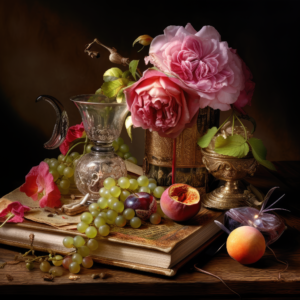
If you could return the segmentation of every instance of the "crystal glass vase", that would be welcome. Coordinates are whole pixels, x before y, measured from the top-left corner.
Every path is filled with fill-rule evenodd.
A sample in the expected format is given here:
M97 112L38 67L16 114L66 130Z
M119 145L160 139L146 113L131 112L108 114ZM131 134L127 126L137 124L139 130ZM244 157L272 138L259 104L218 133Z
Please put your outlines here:
M90 193L90 199L95 200L99 199L99 190L103 186L103 182L107 177L111 177L117 180L119 178L127 175L126 165L122 159L114 153L114 149L112 146L113 141L118 138L121 132L127 112L127 105L123 103L118 103L107 98L101 95L81 95L70 98L80 111L85 131L87 136L94 144L90 153L86 154L80 158L76 165L75 170L74 177L77 188L84 194ZM92 99L93 103L88 101Z

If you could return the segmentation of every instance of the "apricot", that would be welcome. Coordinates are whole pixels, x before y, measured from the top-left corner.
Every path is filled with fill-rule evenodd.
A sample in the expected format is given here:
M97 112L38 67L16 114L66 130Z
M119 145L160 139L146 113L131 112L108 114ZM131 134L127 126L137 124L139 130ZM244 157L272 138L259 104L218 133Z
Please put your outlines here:
M179 183L180 184L174 184L164 191L161 197L160 204L162 210L165 215L171 219L175 221L184 221L189 219L196 215L201 208L199 192L194 188L188 185Z
M266 245L265 240L263 236L260 231L253 227L249 226L242 226L233 230L228 237L226 245L228 253L231 257L240 263L245 265L254 263L258 261L262 257L265 252Z

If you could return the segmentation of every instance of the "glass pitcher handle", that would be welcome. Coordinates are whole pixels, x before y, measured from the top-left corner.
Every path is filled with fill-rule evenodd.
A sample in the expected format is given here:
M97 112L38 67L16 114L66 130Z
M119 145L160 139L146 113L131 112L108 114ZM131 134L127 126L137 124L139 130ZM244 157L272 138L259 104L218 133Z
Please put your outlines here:
M40 95L36 100L35 102L39 102L39 101L43 100L47 102L54 108L56 115L56 119L52 135L49 141L48 141L44 144L44 148L49 149L54 149L60 146L63 142L67 134L69 123L67 112L65 111L64 107L60 102L60 101L53 97L48 95Z

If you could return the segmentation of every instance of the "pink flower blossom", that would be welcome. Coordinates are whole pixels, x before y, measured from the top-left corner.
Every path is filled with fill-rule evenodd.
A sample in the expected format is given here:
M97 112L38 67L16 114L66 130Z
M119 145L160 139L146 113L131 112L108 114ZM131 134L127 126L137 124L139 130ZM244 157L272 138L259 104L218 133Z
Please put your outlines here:
M30 208L21 204L21 203L17 201L11 203L4 209L0 212L0 217L6 217L10 215L12 216L13 215L7 222L11 222L16 223L23 222L24 218L24 213L31 210L30 209Z
M61 195L59 190L55 183L54 183L52 174L49 172L49 168L48 163L42 162L37 166L33 167L30 171L25 177L26 181L20 188L20 192L25 192L27 196L32 198L35 201L39 201L40 208L45 206L52 207L60 207L61 203L60 199Z
M242 90L236 102L233 104L234 106L240 113L245 114L246 114L242 108L243 107L247 105L251 106L251 102L252 98L254 92L255 84L252 80L253 77L251 72L250 70L242 60L242 67L245 79L245 86L244 90Z
M176 76L188 86L196 91L200 97L200 109L207 106L224 111L230 109L230 104L233 104L238 98L240 93L244 88L244 78L241 59L237 55L230 51L227 42L221 42L220 35L214 27L210 26L205 26L198 32L193 28L191 24L187 24L185 28L180 26L169 26L164 31L164 35L160 35L154 38L150 46L149 55L151 56L145 58L146 63L150 62L162 71Z
M198 94L188 87L178 79L174 77L169 77L163 73L152 69L145 71L142 78L124 91L126 98L128 109L131 113L133 126L140 127L158 132L160 136L166 137L175 138L182 132L184 128L191 127L195 124L197 117L200 103Z
M59 148L62 154L65 155L68 151L71 143L78 138L80 138L83 136L84 132L84 128L83 123L69 127L66 138L65 139Z

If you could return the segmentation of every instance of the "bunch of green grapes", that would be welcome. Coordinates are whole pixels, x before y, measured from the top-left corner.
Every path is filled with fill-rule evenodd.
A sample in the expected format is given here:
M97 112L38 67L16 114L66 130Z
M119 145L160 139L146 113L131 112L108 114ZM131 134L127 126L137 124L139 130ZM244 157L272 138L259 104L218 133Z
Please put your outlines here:
M125 144L124 145L124 140L120 137L114 141L112 145L113 145L115 151L118 156L135 164L137 164L137 159L131 155L131 154L129 151L129 146Z
M77 273L80 271L81 265L85 268L91 268L93 265L93 259L89 256L91 251L97 250L98 246L98 242L94 239L90 239L86 242L82 236L68 237L63 238L63 245L67 248L76 248L76 252L71 255L68 255L63 258L61 257L60 265L61 265L72 273Z
M132 178L124 177L119 178L117 183L113 178L109 177L104 180L104 187L100 189L99 194L101 196L97 202L89 205L89 212L84 212L81 216L81 222L77 224L77 230L81 233L85 233L88 238L95 238L98 233L102 236L107 236L110 232L110 226L115 225L119 227L124 227L128 222L132 228L139 228L142 223L141 219L137 217L134 210L130 208L124 210L124 203L128 196L133 193L139 191L153 193L156 198L160 198L165 188L155 186L157 182L153 179L149 179L145 176L140 176L137 180ZM154 214L154 216L150 218L150 222L154 224L159 224L161 220L159 214Z
M78 160L81 156L78 152L72 152L66 157L62 154L59 155L57 159L53 158L49 159L49 158L44 159L44 163L45 162L48 164L49 168L49 173L51 173L54 181L58 187L62 195L63 194L67 194L69 193L69 189L72 184L75 184L74 179L74 169Z

